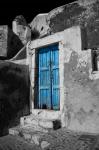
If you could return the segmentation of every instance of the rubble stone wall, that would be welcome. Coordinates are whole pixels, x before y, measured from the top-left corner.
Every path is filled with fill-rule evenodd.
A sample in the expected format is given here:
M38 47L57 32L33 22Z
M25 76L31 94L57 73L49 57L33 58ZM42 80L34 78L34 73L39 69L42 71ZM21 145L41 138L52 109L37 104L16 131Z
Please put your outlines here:
M94 133L98 133L99 131L99 125L98 127L99 121L99 75L98 71L94 72L93 73L92 68L91 49L83 50L82 51L82 46L81 31L79 27L72 27L72 28L65 30L64 43L64 91L64 106L63 110L65 126L69 129L77 131L89 132Z
M7 55L7 45L8 35L7 37L8 33L8 26L4 25L2 26L0 26L0 56L6 57Z
M8 131L8 129L19 124L20 118L20 117L25 115L29 115L29 86L30 88L29 75L28 66L24 65L16 64L9 62L0 61L0 136L6 134Z
M67 129L79 131L81 131L93 133L99 133L99 71L93 72L92 69L92 58L91 51L96 48L96 50L99 46L99 0L80 0L73 3L59 7L55 9L48 13L47 19L46 19L48 27L45 36L53 35L56 33L60 32L64 32L64 40L63 44L64 54L63 64L64 72L64 96L63 111L61 115L62 122ZM60 72L60 76L62 75ZM60 98L60 102L61 104L61 100Z

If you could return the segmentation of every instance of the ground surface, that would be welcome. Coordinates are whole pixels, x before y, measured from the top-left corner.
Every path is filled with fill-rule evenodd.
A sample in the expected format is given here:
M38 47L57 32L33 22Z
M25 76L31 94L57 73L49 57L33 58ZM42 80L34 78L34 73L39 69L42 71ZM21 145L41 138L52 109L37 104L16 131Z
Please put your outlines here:
M60 129L56 131L52 131L48 134L44 134L40 140L39 142L39 146L37 146L33 144L31 144L27 141L26 141L22 138L21 137L8 135L0 138L0 150L41 150L41 146L42 144L42 149L51 150L99 150L99 136L97 135L90 135L86 134L76 133L70 131L66 131L66 129ZM42 143L43 140L43 145Z
M9 135L5 136L0 138L0 150L40 150L38 147L33 144L31 144L24 140L20 137L14 136L16 137Z

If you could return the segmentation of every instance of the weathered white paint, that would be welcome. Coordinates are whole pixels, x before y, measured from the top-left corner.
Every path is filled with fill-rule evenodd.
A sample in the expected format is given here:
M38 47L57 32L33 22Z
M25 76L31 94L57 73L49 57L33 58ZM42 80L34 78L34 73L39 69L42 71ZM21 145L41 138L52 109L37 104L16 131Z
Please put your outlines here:
M64 81L63 83L64 77L64 59L63 50L64 52L63 43L63 39L64 35L63 37L64 32L60 32L62 33L58 33L54 35L48 36L44 38L35 40L36 41L32 41L29 45L28 55L28 59L31 59L31 63L30 61L26 61L29 62L30 69L30 73L31 87L31 97L30 95L31 102L31 106L30 108L33 115L34 111L36 113L35 115L41 114L39 115L45 118L47 117L48 118L53 118L50 116L54 116L54 119L60 118L60 112L61 110L62 112L63 107L64 95L63 85ZM47 46L55 43L59 43L59 67L60 83L60 101L61 99L60 105L60 111L55 111L57 112L53 111L44 110L38 109L37 112L34 108L34 97L33 99L34 91L34 84L35 68L35 51L39 48L45 46ZM47 116L43 114L45 113L43 112L46 112ZM30 52L31 58L29 55Z
M26 60L28 59L22 59L20 60L10 60L7 62L12 62L16 64L25 65L26 65Z
M68 129L78 131L90 132L94 133L99 132L99 128L98 125L99 121L98 117L99 115L98 92L96 96L95 94L98 90L98 86L97 82L99 78L99 72L93 72L92 70L91 49L89 49L85 51L81 50L82 49L81 32L80 27L73 27L64 31L44 38L35 40L28 44L27 49L28 47L27 51L28 55L27 64L29 64L30 72L31 85L30 100L31 107L30 110L32 114L31 115L29 119L25 119L26 122L31 124L34 116L35 118L39 118L43 120L47 119L50 119L50 121L57 119L61 120L62 127L66 127ZM49 45L55 43L59 43L59 64L60 86L60 109L59 111L49 110L38 109L34 109L34 86L35 64L35 51L39 49L38 48ZM75 72L78 77L76 80L79 78L80 69L85 68L87 69L87 74L88 75L84 76L84 72L86 75L86 70L82 71L82 74L80 74L80 79L85 79L87 83L83 83L87 85L84 88L78 81L74 81L75 77L71 76L71 71L68 75L72 77L70 79L66 76L65 75L66 66L69 65L68 68L69 66L68 71L70 71L69 69L72 69L71 65L72 65L73 61L75 64L75 59L77 59L76 64L77 62L75 70L79 72ZM74 59L71 63L71 58ZM93 89L93 88L95 88L95 93ZM69 79L69 83L67 80ZM47 123L49 123L49 120L48 121ZM89 85L86 84L88 83Z
M12 29L15 34L17 34L17 24L15 20L12 22Z
M7 53L8 43L8 31L9 29L7 25L0 25L0 56L3 57L1 56L6 57L7 57Z
M41 37L47 34L49 28L48 24L47 19L48 14L46 13L42 14L38 14L33 20L30 24L30 26L33 32L34 31L38 31L40 33L40 37Z
M65 92L64 81L65 81L64 76L64 63L70 59L71 53L72 51L76 51L76 52L80 53L81 49L81 34L80 27L73 27L71 28L66 30L62 32L57 33L53 35L48 36L41 39L39 39L32 41L28 44L27 55L28 55L28 59L31 59L31 62L30 60L26 61L29 63L30 69L30 73L31 87L30 98L31 104L30 102L31 107L30 108L33 115L40 116L42 119L47 118L51 118L52 120L56 118L57 119L61 118L62 126L66 125L64 118L63 111L64 113L64 106L66 102ZM49 110L38 109L34 109L34 96L33 98L34 92L34 85L35 67L35 51L44 46L47 46L55 43L59 43L59 67L60 85L60 109L59 111ZM69 56L68 57L68 52L69 54ZM71 51L70 54L69 51L70 51Z
M65 51L66 49L69 53L69 51L74 51L78 53L80 53L82 49L81 36L81 30L79 26L75 26L66 30L64 30L64 43ZM65 55L67 55L66 51L65 53Z
M60 41L63 41L64 35L63 37L64 33L65 32L61 32L57 33L53 35L48 36L41 39L38 39L31 42L31 43L30 49L34 49L37 48L35 49L45 46L55 43L56 43Z

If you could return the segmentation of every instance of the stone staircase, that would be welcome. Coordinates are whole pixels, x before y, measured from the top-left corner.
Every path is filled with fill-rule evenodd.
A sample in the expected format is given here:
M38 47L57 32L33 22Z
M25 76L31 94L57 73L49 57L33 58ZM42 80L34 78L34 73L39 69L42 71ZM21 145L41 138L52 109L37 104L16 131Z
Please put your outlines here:
M43 111L33 111L35 112L31 114L32 115L21 117L20 120L20 125L17 126L9 129L9 134L11 135L15 135L23 137L24 139L29 141L31 143L35 143L33 144L39 145L39 142L42 137L43 136L52 130L55 129L55 130L61 127L61 124L59 116L60 116L59 114L54 112L50 113L45 111L41 112Z

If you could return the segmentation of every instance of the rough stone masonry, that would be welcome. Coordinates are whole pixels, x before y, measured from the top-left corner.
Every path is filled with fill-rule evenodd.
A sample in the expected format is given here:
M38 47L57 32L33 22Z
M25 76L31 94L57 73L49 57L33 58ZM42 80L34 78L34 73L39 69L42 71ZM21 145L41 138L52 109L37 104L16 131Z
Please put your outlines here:
M44 37L45 35L45 41L47 36L50 36L58 33L59 32L63 32L64 36L64 42L62 46L63 46L64 54L63 66L64 70L64 96L65 98L63 110L64 116L64 120L66 121L66 125L67 129L88 132L96 133L99 132L99 75L98 68L96 72L93 69L92 52L96 50L98 51L99 45L99 26L99 0L90 0L92 1L84 0L80 0L57 8L51 11L47 14L46 15L45 24L42 24L41 30L43 31L44 28L44 34L40 34L40 29L38 30L35 25L31 24L32 30L37 29L39 33L39 34L38 38L42 37L42 38L44 42ZM41 23L39 19L37 27ZM97 58L97 62L98 64L98 60ZM46 33L45 31L46 28ZM61 104L61 99L60 102Z

